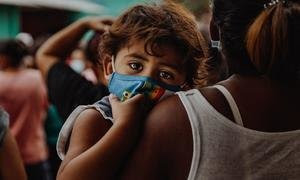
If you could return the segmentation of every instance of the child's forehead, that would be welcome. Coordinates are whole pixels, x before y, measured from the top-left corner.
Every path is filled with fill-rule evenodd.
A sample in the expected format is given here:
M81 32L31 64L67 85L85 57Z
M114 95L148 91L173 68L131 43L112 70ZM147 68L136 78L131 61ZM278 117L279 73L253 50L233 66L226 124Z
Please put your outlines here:
M156 51L160 51L155 53L154 55L151 51L150 54L145 50L145 42L143 41L137 41L135 42L130 44L120 49L120 50L117 54L117 55L120 59L125 58L135 58L149 60L155 60L153 59L160 61L160 64L168 65L179 68L179 69L182 68L182 65L185 65L185 61L184 57L180 55L181 54L177 52L175 47L166 45L160 46L158 50L157 48Z
M129 53L135 51L137 51L141 53L146 53L147 55L160 57L167 56L173 56L183 57L182 52L178 51L178 48L170 43L164 43L166 42L160 43L151 43L145 44L147 43L145 39L141 39L137 40L132 40L125 44L120 50L125 49Z

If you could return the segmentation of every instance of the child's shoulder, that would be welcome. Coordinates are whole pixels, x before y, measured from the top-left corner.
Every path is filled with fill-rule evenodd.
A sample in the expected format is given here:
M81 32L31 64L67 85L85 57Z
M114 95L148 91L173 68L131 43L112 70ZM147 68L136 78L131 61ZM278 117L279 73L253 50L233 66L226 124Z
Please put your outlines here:
M77 118L75 123L74 126L75 129L78 125L80 128L80 129L84 128L88 128L88 129L92 128L93 129L98 127L98 125L101 126L105 124L111 124L110 122L104 119L101 113L99 113L99 111L93 108L89 108L82 111Z
M97 110L93 109L87 109L83 111L82 111L75 121L71 136L70 143L70 147L71 149L73 145L77 150L80 146L84 148L91 146L97 142L109 129L112 125L113 124L109 121L105 120L102 116Z

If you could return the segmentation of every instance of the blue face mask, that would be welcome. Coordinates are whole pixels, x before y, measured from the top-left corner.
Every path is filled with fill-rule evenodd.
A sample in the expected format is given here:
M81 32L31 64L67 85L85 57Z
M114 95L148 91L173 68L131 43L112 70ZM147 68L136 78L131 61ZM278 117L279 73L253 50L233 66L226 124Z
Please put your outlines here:
M164 98L173 94L176 92L181 90L181 86L174 86L159 82L149 77L141 76L125 75L114 72L115 73L112 73L110 78L108 88L109 88L109 92L115 95L122 101L124 101L132 97L137 94L143 94L151 100L155 101L156 102Z

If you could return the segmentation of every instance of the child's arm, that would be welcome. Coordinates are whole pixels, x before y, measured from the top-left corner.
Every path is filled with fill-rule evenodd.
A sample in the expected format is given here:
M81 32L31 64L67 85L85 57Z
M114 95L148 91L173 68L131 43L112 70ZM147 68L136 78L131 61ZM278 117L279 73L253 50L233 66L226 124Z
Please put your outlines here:
M113 115L115 122L109 130L110 125L105 121L101 115L94 110L89 110L82 113L76 121L72 134L69 149L60 169L57 177L64 180L73 179L71 180L82 179L114 179L123 161L125 160L138 137L141 123L141 120L146 113L147 108L145 105L145 99L143 95L137 95L132 98L122 103L118 101L116 97L110 97L110 101L113 109Z

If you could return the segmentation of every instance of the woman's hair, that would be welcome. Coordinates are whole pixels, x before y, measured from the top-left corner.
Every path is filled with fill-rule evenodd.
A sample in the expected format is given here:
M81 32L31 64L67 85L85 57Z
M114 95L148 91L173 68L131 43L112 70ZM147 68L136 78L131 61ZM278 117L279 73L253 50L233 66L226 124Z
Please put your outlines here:
M179 52L184 60L185 69L187 73L187 82L190 86L194 87L198 85L202 86L210 83L209 74L205 69L199 69L199 67L204 65L206 57L209 57L209 49L207 43L197 28L197 26L193 15L180 5L170 2L166 2L161 4L139 5L133 7L129 9L120 16L116 20L112 25L108 33L103 35L100 44L100 48L101 58L105 54L111 56L116 54L122 48L137 40L141 40L145 41L145 52L154 56L161 56L160 47L167 45L175 48L176 52Z
M229 66L230 73L247 74L251 74L256 73L256 69L251 62L246 49L245 43L245 39L247 31L249 26L263 9L264 9L263 4L267 2L266 0L211 0L213 15L212 19L214 23L219 29L221 45L222 45L222 51Z
M17 40L13 39L4 39L0 40L0 54L6 56L8 59L9 65L12 67L19 67L22 62L24 56L28 54L28 52L26 46L21 42Z
M291 80L299 80L300 78L299 41L300 43L300 1L292 0L280 0L278 3L267 7L259 15L250 27L247 36L247 49L252 62L260 74L265 75L272 79L285 82Z

